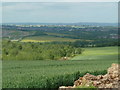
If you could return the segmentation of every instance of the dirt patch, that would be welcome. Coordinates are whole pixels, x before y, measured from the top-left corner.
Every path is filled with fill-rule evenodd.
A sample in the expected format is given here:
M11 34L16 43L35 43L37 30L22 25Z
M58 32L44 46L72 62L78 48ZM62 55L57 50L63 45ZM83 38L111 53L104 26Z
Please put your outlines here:
M69 57L64 57L60 58L60 60L68 60L72 58Z

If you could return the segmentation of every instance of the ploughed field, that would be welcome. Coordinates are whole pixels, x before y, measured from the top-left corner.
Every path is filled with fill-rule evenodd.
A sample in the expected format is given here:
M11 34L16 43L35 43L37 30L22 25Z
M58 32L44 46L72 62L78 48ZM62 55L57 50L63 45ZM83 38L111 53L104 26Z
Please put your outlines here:
M45 60L25 61L21 61L9 60L11 61L4 60L2 64L3 64L3 73L2 71L3 80L2 85L3 83L3 88L57 88L64 85L64 86L73 85L74 81L78 79L81 76L88 72L95 75L102 74L106 74L106 72L107 68L111 66L112 63L117 63L118 59L118 47L100 47L96 48L85 48L85 51L80 55L75 57L70 60L62 61L64 60Z

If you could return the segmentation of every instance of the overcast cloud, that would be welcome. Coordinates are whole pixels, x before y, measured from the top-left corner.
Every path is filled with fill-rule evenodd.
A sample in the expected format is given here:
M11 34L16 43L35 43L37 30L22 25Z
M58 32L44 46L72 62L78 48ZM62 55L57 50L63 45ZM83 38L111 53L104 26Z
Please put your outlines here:
M118 6L117 2L61 2L57 3L59 2L52 3L54 2L38 2L40 3L26 2L27 3L23 2L4 2L2 8L3 6L3 22L33 22L50 23L69 22L69 23L76 22L108 22L110 23L117 22L118 18Z

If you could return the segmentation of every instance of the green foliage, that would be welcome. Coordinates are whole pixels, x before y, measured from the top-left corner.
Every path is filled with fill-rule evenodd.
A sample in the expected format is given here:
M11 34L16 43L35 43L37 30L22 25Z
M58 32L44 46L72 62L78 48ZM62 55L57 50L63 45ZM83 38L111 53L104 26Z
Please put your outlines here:
M36 31L34 34L34 36L39 36L48 35L42 31Z
M15 42L7 41L3 41L3 45L2 49L3 55L3 60L49 60L47 59L53 60L57 60L62 58L63 57L72 57L76 55L81 54L81 50L82 52L81 48L76 48L72 46L63 44L59 44L45 43L29 43Z
M118 45L118 40L116 39L98 39L89 41L85 40L77 40L71 44L75 47L101 47L114 46L118 46L119 44Z

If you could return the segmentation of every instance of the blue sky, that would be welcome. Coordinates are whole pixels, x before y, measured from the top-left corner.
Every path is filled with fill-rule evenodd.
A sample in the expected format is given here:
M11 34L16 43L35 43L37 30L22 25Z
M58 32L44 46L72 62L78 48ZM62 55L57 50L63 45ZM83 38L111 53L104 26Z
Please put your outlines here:
M83 22L97 22L112 23L116 23L118 19L118 3L116 2L43 2L37 2L39 3L30 2L24 3L26 2L15 2L17 3L11 2L4 2L2 8L3 13L2 14L3 23L18 22L32 22L49 23L66 23Z

